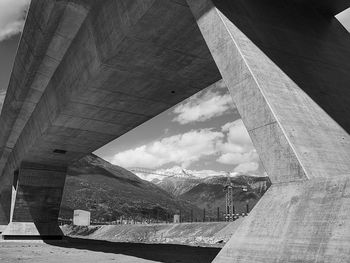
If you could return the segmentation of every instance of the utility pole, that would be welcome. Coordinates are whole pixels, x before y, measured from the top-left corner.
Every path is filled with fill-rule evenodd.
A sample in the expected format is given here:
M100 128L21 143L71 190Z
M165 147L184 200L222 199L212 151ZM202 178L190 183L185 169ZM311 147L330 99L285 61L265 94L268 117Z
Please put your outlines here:
M220 207L217 207L217 220L219 223L220 219Z
M193 209L191 209L191 224L193 221Z
M203 222L205 222L205 218L206 216L205 211L205 207L203 210Z
M229 176L229 173L227 176L227 182L224 188L225 191L226 189L226 213L225 217L226 221L232 221L234 212L233 209L233 186Z

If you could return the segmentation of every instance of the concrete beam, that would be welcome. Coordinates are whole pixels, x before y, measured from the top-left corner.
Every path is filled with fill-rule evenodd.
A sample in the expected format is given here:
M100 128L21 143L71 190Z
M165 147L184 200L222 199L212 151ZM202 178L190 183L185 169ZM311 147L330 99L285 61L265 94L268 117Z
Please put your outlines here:
M0 133L0 172L4 169L10 153L14 148L21 133L40 99L48 84L84 20L89 10L88 6L66 1L42 0L31 1L31 3L25 25L18 49L4 103L0 117L1 128Z
M21 161L40 163L50 165L66 165L97 149L117 137L220 79L220 75L204 42L189 8L181 2L149 0L151 1L109 1L97 5L89 12L45 89L22 130L16 129L12 133L20 133L12 150L2 162L5 174L11 174ZM182 15L181 23L173 24L174 18ZM53 151L57 149L65 150L66 154L58 154ZM180 37L179 32L187 31ZM166 9L173 12L166 13ZM63 28L69 27L66 23Z
M14 70L0 119L0 126L5 128L0 131L0 192L8 193L11 188L13 173L23 161L56 166L66 166L79 159L220 79L220 75L200 33L192 14L185 1L135 0L87 1L49 1L32 1L23 35L15 61L16 65L26 65L26 71L21 71L15 66ZM57 26L46 31L41 23L46 23ZM176 18L182 16L181 22L173 23ZM18 94L22 101L16 101L14 94ZM54 149L65 150L64 154L57 153ZM26 79L35 76L34 80L28 83ZM34 89L41 92L31 93L29 89ZM45 16L38 22L41 13ZM9 210L9 204L3 207Z

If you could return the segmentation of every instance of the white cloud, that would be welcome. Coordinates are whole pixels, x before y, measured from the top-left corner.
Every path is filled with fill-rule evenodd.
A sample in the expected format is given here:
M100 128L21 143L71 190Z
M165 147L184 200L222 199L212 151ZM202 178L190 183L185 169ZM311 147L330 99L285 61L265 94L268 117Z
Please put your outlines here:
M151 181L155 179L162 180L165 178L175 176L175 177L192 178L203 178L215 176L226 176L227 172L226 171L204 170L194 170L184 169L183 167L179 166L173 166L173 167L165 169L151 169L146 173L137 171L134 173L142 179L146 180ZM239 173L237 172L230 172L230 176L233 177L239 175Z
M111 160L113 164L119 165L125 167L134 167L157 168L162 166L162 165L171 163L178 164L185 168L189 166L192 163L201 159L202 157L212 155L216 152L216 144L223 138L223 134L221 132L217 132L210 129L202 129L200 130L193 130L186 133L167 137L149 144L138 147L133 149L118 153Z
M221 131L216 131L212 129L208 129L192 130L188 132L164 138L142 146L118 153L111 158L111 163L125 167L139 167L153 169L157 169L158 173L182 173L182 169L189 167L189 165L206 157L214 157L218 155L217 162L234 166L236 166L233 172L238 173L257 171L259 158L253 146L247 131L244 126L241 119L228 123L222 126ZM206 177L218 172L210 170L195 171L193 170L184 170L197 177ZM160 179L160 177L147 174L137 174L143 178L149 180L156 178ZM166 164L173 164L177 165L170 169L158 169Z
M240 119L227 123L221 127L223 132L228 132L228 142L232 144L236 144L245 147L252 147L252 142L249 135L247 130L246 129L242 120Z
M212 85L209 89L199 93L186 100L186 101L175 107L174 112L177 116L172 120L181 124L185 124L195 122L202 122L210 119L214 117L220 116L233 110L233 103L232 99L227 90L219 89L213 90ZM220 86L222 82L220 82L215 85Z
M31 0L0 0L0 41L7 39L10 37L19 33L22 31L25 20L25 13Z
M237 172L242 173L253 172L257 170L259 166L259 164L255 162L247 162L249 163L244 163L240 164L236 167L235 167L234 171Z
M159 169L155 171L158 173L162 173L171 175L172 174L177 176L178 177L185 177L204 178L210 176L214 176L225 175L225 172L220 172L212 170L194 170L184 169L183 167L179 166L173 166L173 167L165 169Z
M218 147L221 154L216 160L221 163L226 164L238 165L234 171L243 173L250 171L255 171L258 167L257 161L260 160L258 156L247 131L241 119L228 123L222 126L222 132L226 134L226 141L218 144Z
M257 159L257 155L255 150L252 150L248 152L239 153L235 152L224 153L216 160L221 163L228 164L236 165L252 161Z

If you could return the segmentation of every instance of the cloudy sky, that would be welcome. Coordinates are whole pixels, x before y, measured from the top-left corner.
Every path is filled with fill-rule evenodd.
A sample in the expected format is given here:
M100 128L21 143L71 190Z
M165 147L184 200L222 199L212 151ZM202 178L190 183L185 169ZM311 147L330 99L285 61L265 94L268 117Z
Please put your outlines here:
M233 174L245 173L263 176L264 172L260 164L259 159L245 128L227 90L221 82L213 85L140 126L98 150L94 153L115 164L125 167L142 167L162 171L172 171L179 172L184 169L201 176L227 171ZM30 0L0 0L0 109L6 91L19 38L19 34L23 27L26 9ZM350 9L336 17L350 30Z
M246 173L259 175L264 172L259 167L259 158L252 144L248 134L227 90L223 83L219 82L211 86L140 126L100 149L95 153L111 162L126 167L141 167L179 172L183 169L189 170L197 174L215 174L219 171L226 172Z
M11 70L19 39L19 34L22 30L25 18L25 11L30 1L31 0L0 0L0 109L1 109L3 100L5 95Z

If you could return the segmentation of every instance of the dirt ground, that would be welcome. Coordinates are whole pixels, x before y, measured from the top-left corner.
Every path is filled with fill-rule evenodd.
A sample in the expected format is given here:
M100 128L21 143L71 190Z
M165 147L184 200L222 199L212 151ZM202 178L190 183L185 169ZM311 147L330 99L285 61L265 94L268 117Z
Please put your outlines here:
M131 263L161 262L172 263L202 263L211 262L220 250L220 248L187 246L183 245L165 244L152 244L130 243L111 242L102 240L96 240L66 237L63 241L46 241L45 243L41 241L0 241L0 263L7 263L26 262L35 263L98 263L110 262Z
M177 263L208 263L212 261L232 235L240 224L241 219L231 223L223 222L168 224L140 225L112 225L83 227L63 225L62 229L65 235L64 240L60 241L15 241L0 241L0 263L15 263L19 262L40 263L102 263L106 262L135 263L154 262Z
M143 224L115 225L91 226L86 227L80 226L65 225L62 228L63 233L67 236L79 238L117 242L123 242L155 244L175 244L210 247L223 247L239 226L243 219L239 219L234 222L216 222L194 223L168 224Z

